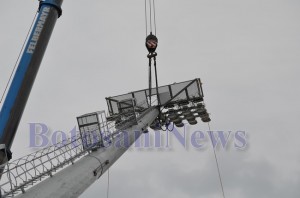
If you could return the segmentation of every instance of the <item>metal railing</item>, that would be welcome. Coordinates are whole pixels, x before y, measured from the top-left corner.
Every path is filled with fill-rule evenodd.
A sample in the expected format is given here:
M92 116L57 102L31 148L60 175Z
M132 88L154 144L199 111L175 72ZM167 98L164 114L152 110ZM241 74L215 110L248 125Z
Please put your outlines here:
M73 163L89 153L93 149L93 145L87 148L83 148L83 141L81 135L77 133L77 135L51 146L45 148L13 161L0 166L5 171L1 174L0 189L0 198L9 197L14 197L19 194L25 193L25 190L51 176L56 172L68 165ZM102 134L106 136L103 137L104 145L109 145L113 139L122 133L123 130L137 123L137 117L143 117L147 110L138 115L132 115L116 125L114 122L106 122L107 127L110 133Z
M8 197L13 197L21 193L25 193L25 190L37 183L42 181L51 176L56 172L60 170L67 165L72 164L77 160L86 155L90 152L93 146L84 149L82 139L79 133L77 135L54 145L45 148L13 161L5 164L1 165L4 170L1 176L0 187L1 192L0 196L1 198ZM125 120L119 123L117 127L113 122L106 123L110 131L103 139L105 144L109 145L112 140L122 132L126 128L132 125L136 124L136 118L130 116Z
M1 176L0 186L1 192L1 197L13 197L18 194L25 192L25 189L46 178L47 177L52 177L52 174L67 165L72 164L78 159L84 155L88 153L88 149L83 149L82 145L82 141L79 135L77 135L61 142L38 151L8 163L1 165L5 166L4 171Z

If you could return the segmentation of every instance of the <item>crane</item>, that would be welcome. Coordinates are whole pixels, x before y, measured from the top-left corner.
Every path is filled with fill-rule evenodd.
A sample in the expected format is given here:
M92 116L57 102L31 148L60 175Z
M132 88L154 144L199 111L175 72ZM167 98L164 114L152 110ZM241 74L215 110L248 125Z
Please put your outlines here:
M39 6L39 12L31 33L29 37L21 58L15 74L9 89L0 113L0 144L3 145L0 154L0 164L4 163L12 158L10 149L23 113L32 87L46 49L51 36L52 31L55 25L57 18L61 16L62 12L61 6L64 0L41 0Z
M196 118L200 118L204 122L209 122L210 118L203 101L204 95L200 78L158 87L157 82L155 88L144 89L116 96L106 98L108 109L108 114L103 111L88 113L77 117L79 133L68 139L10 162L11 157L10 149L19 123L49 40L56 21L62 14L61 6L64 0L41 0L39 6L39 12L11 85L0 113L0 135L2 148L0 158L1 179L0 183L1 197L39 198L54 197L60 198L77 197L85 191L89 186L103 175L127 150L143 133L149 133L148 128L159 130L172 124L180 128L184 126L184 120L191 125L197 124Z

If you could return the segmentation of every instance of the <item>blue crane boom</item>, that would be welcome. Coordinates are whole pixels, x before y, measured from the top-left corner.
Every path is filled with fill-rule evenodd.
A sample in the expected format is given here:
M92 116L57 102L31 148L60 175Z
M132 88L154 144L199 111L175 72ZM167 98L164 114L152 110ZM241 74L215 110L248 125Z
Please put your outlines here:
M2 149L0 153L0 165L11 158L11 154L10 149L15 135L24 110L39 68L57 19L59 18L62 13L61 6L64 0L40 0L39 8L39 12L25 47L13 79L4 102L0 114L0 144L5 144L5 149Z

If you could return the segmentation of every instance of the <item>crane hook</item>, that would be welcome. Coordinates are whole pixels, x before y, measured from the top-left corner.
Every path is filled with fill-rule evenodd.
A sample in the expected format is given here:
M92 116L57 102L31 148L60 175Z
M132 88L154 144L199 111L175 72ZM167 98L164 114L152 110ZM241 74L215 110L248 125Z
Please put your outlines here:
M152 34L152 32L149 33L151 34L146 37L146 42L145 44L147 49L149 53L150 54L151 54L155 53L156 47L157 49L158 41L158 40L156 36Z

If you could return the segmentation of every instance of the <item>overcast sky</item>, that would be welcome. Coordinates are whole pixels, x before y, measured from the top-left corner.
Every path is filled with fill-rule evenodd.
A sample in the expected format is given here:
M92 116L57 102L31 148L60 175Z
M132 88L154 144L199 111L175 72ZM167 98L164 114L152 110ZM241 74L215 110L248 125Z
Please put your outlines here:
M157 23L157 35L159 39L158 58L159 85L188 80L200 77L203 82L206 106L212 117L211 130L233 131L246 130L248 145L245 151L237 151L231 144L227 150L217 150L226 198L280 198L284 197L299 198L300 174L299 122L300 112L299 66L300 62L300 0L187 0L166 0L156 1ZM93 111L107 109L104 97L116 95L139 89L147 88L147 52L144 46L145 33L144 10L144 1L140 0L81 1L77 0L66 0L63 5L63 16L58 20L29 99L12 148L14 159L33 151L29 146L29 123L36 122L46 123L52 132L58 130L69 132L76 124L76 116ZM171 150L145 149L141 151L136 149L127 152L110 168L110 198L149 198L157 197L190 198L198 197L213 198L221 198L221 192L212 150L209 145L204 149L184 148L175 140ZM0 8L0 69L0 93L4 89L38 5L37 1L19 1L2 0ZM107 176L106 174L86 191L80 198L99 197L106 197ZM207 131L208 125L202 122L187 130L191 132L196 130Z

